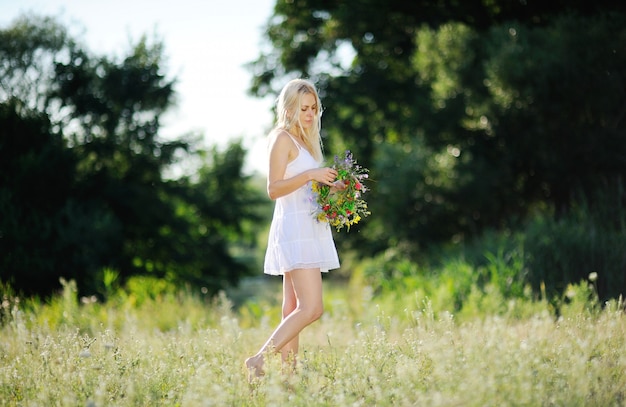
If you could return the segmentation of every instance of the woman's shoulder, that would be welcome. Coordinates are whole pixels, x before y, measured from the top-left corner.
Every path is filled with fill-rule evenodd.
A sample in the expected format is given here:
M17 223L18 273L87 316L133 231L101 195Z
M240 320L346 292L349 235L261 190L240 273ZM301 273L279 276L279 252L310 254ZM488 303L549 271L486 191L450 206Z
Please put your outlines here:
M275 129L270 132L268 137L270 146L275 144L286 145L294 145L294 138L284 129Z
M292 138L291 134L285 129L283 128L274 128L268 135L270 139L287 138L287 139Z

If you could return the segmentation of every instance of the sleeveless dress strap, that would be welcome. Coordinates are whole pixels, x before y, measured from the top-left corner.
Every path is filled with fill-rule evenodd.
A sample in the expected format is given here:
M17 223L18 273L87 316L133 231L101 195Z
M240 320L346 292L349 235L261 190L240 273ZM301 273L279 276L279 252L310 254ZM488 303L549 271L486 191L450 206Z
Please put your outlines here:
M299 150L301 150L303 148L289 132L286 132L292 140L298 149Z

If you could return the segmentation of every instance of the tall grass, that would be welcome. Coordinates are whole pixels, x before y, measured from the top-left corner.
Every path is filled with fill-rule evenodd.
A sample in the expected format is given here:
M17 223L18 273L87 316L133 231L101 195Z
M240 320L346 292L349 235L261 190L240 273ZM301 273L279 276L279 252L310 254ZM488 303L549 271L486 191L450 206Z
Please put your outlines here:
M281 406L507 406L623 406L626 402L626 323L620 301L612 301L603 307L589 306L589 285L573 285L557 319L547 302L537 302L509 305L510 311L459 318L443 309L435 310L431 301L414 291L397 292L393 295L374 296L370 288L358 285L335 287L332 281L325 282L325 316L302 333L299 363L295 372L283 369L277 356L268 355L266 376L249 386L243 366L244 358L257 350L279 319L278 286L268 282L271 294L262 298L258 296L236 308L225 294L212 301L197 294L180 292L146 298L131 304L128 293L103 305L93 299L78 299L71 283L67 283L63 294L47 304L18 304L10 294L3 299L4 324L0 331L0 405L13 406ZM260 317L252 304L262 304ZM513 311L521 307L528 308L526 312Z

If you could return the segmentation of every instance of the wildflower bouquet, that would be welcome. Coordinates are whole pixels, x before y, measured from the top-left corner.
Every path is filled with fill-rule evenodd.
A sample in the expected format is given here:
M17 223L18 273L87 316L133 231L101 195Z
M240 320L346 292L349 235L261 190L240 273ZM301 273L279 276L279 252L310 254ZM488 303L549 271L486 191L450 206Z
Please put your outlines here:
M330 186L313 181L312 188L316 205L316 209L313 215L320 222L326 222L340 231L344 226L348 232L352 225L356 224L363 218L370 215L366 202L362 197L367 190L363 182L368 176L368 170L360 165L354 160L351 152L347 150L343 159L335 156L333 167L338 173L337 180L345 183L345 189L341 189L331 192Z

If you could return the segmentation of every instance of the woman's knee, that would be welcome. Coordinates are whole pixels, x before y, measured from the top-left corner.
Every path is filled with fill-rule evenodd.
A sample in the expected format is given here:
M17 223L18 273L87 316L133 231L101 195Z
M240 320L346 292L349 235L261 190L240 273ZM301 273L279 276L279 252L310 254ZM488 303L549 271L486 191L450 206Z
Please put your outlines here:
M316 308L316 311L314 315L314 320L317 320L321 318L324 312L323 304L322 306L321 304L317 310Z

